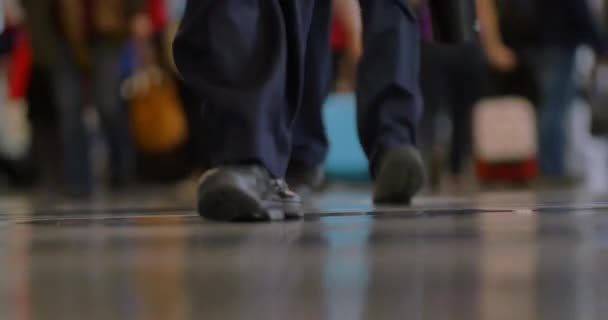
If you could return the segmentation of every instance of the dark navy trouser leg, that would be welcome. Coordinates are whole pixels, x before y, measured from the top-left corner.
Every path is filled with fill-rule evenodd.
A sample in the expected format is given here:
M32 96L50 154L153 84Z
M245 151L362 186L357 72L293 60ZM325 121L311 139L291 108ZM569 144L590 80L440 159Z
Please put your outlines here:
M293 131L292 152L290 163L290 170L307 169L320 165L324 162L328 149L328 142L322 116L322 107L331 87L332 60L330 42L330 28L332 8L330 0L316 1L306 47L303 94L301 107L296 118Z
M284 1L280 0L188 0L183 21L174 44L174 50L177 66L186 84L195 90L203 100L203 127L194 130L205 130L207 166L247 163L261 163L276 177L283 176L287 166L291 149L291 130L302 96L305 45L315 0Z
M419 40L418 23L414 14L408 4L408 0L361 0L364 28L364 54L358 70L357 98L358 102L357 118L360 140L364 150L370 161L372 172L384 152L400 145L415 143L416 126L422 110L422 100L419 85Z
M360 140L372 167L385 150L404 144L413 144L415 140L416 125L422 109L422 101L419 85L419 41L418 24L406 0L361 0L364 28L365 52L359 68L357 95L358 105L358 124ZM325 11L330 9L325 1L326 8L318 5L313 22L307 50L306 71L306 80L304 100L294 131L294 151L291 162L310 167L323 163L327 150L327 142L321 116L321 107L329 86L330 66L331 54L329 48L329 14Z

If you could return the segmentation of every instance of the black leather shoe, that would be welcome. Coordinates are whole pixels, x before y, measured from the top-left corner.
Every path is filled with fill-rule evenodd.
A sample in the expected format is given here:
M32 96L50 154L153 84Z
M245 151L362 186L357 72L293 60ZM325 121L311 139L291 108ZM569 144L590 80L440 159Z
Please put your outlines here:
M291 192L283 180L272 179L268 172L262 167L254 165L250 166L229 166L208 170L200 179L198 190L198 212L202 217L212 220L223 221L282 220L286 218L297 218L302 216L301 200L297 194Z
M419 151L412 146L400 146L385 153L376 171L376 178L373 199L375 204L410 204L413 196L422 188L424 179L424 166Z

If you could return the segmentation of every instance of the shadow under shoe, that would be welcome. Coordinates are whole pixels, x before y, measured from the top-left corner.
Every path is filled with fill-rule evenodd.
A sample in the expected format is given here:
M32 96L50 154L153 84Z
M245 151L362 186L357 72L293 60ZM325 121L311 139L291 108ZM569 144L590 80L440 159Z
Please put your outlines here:
M273 179L263 167L254 165L248 166L227 166L209 170L201 177L198 188L198 212L204 218L217 221L270 221L283 220L287 218L302 218L303 212L299 196L291 191L283 180Z
M424 174L424 166L419 152L414 146L404 145L388 151L383 157L376 172L376 178L373 199L375 204L396 204L409 205L414 195L419 192L423 185L425 177Z

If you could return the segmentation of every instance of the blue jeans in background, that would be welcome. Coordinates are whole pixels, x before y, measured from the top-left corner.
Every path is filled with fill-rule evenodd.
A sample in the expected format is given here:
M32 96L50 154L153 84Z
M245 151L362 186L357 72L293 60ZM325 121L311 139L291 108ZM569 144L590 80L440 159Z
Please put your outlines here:
M575 61L575 48L561 47L548 47L543 49L537 57L538 75L540 92L539 133L539 153L541 174L545 176L562 177L566 175L565 162L565 154L566 140L565 123L569 108L576 94L576 89L573 74Z
M131 146L127 111L120 95L121 71L120 67L121 47L99 43L92 47L92 70L85 72L78 67L65 46L60 51L54 72L54 89L60 119L63 150L64 171L68 192L77 195L89 195L93 190L94 183L91 156L91 142L83 117L83 110L90 92L90 103L96 107L102 123L109 150L112 182L125 181L131 177L132 173L133 154Z

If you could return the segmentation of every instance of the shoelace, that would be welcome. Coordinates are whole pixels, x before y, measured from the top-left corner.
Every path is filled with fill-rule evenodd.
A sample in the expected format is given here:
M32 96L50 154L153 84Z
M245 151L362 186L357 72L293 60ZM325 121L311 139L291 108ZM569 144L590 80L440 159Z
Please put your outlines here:
M289 187L285 180L281 179L274 179L272 180L271 181L271 185L272 187L275 191L276 192L282 196L293 196L294 194L289 188Z
M297 195L292 191L291 191L288 185L284 179L270 179L270 187L273 191L275 193L284 198L294 197ZM254 179L254 183L259 186L260 182L261 183L267 184L269 174L265 171L260 169L252 171L254 175L257 175L257 179ZM203 174L199 180L199 184L204 181L215 173L216 173L218 169L212 169L207 171Z

